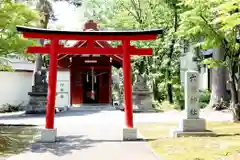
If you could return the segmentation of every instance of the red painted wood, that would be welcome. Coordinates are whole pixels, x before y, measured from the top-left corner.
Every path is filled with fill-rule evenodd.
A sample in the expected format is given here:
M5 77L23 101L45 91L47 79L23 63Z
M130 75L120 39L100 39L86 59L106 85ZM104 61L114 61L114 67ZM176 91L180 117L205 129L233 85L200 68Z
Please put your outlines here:
M95 47L98 48L113 48L112 45L105 41L94 41ZM87 45L87 41L80 41L76 42L73 46L74 47L78 47L78 48L82 47L85 48L87 47L86 43ZM122 64L122 58L117 56L118 55L109 55L109 57L113 58L115 60L119 63Z
M101 94L102 91L102 87L101 89L102 85L102 82L103 84L102 79L102 75L100 75L99 78L99 83L98 87L99 91L99 102L101 105L102 101L102 92Z
M57 73L58 59L57 61L58 55L57 57L58 48L59 44L58 46L59 41L57 40L53 40L51 41L50 60L49 69L48 86L48 99L47 103L46 120L46 128L49 129L53 129L54 127L54 121L55 107L56 89L57 77Z
M71 83L73 83L77 80L76 79L80 77L78 73L82 72L82 74L87 71L90 71L92 66L94 66L94 70L98 72L109 72L107 71L111 68L110 64L111 65L109 61L109 57L104 56L100 57L83 57L77 56L72 58L72 65L71 67L73 71L73 79ZM72 97L72 103L75 104L82 104L83 102L83 87L73 86ZM100 97L99 98L99 103L109 103L108 87L101 90L100 89L101 93L99 93ZM84 60L87 60L85 59L92 60L98 60L98 63L94 64L84 64ZM106 91L107 89L107 93Z
M77 41L73 46L74 47L81 47L88 42L86 41L79 40L81 41Z
M109 103L113 102L112 101L112 66L109 70Z
M108 104L110 103L109 99L110 95L109 89L110 81L109 83L110 70L111 68L110 67L107 69L101 70L102 73L105 73L101 75L101 83L99 85L99 89L100 93L99 96L100 100L99 102L103 104Z
M99 71L99 70L104 71L108 70L110 67L111 66L96 66L95 65L94 70ZM89 70L90 68L90 66L80 66L79 69L81 69L83 71Z
M95 41L96 44L102 48L113 48L113 46L106 41ZM116 55L109 55L111 58L115 60L121 64L122 64L122 58L121 58Z
M123 75L124 81L124 99L125 103L124 107L125 113L126 122L126 126L130 128L133 128L133 118L132 101L132 90L131 73L131 58L129 52L130 42L129 40L125 40L121 43L123 43L124 50L123 55Z
M82 94L83 86L82 77L82 73L81 73L82 71L73 67L71 69L72 73L71 84L72 92L71 90L72 96L71 95L72 104L80 104L82 103L82 99L83 95Z
M89 67L72 68L73 74L71 83L72 89L72 104L82 104L83 102L83 73L91 70L91 66L87 66ZM107 75L107 81L104 81L104 83L100 77L99 79L99 86L97 87L99 90L99 99L98 103L102 104L106 104L110 103L109 98L109 87L110 83L108 81L110 74L109 69L110 71L110 67L103 67L99 66L99 68L97 67L94 68L95 71L100 72L99 74L104 73ZM82 72L81 76L80 73L80 72ZM101 85L104 84L104 86ZM101 75L99 75L100 76L101 78ZM76 84L77 82L77 86ZM108 73L105 73L106 72Z
M87 40L87 48L94 48L94 41L93 40L89 40L88 42Z
M67 48L59 48L59 54L78 54L76 55L85 54L91 54L108 55L114 55L119 54L117 55L122 55L123 51L124 50L120 47L116 48L79 48L69 47ZM130 47L129 50L128 54L133 55L138 55L151 56L152 54L152 49L150 48L134 48ZM27 53L38 53L45 54L49 53L50 49L49 47L31 47L33 46L29 47L28 46Z
M73 76L72 78L73 74L71 66L69 70L70 74L70 98L69 96L70 100L70 104L72 107L73 102L72 104L72 89L73 91L72 87L73 88L72 84Z
M83 74L81 72L80 78L81 84L82 84L79 91L80 95L79 93L80 97L79 95L80 100L80 104L84 103L83 102Z
M114 41L121 40L154 40L156 39L158 35L153 34L147 35L138 35L120 36L115 35L113 36L108 35L104 36L90 36L80 35L58 34L46 33L48 34L40 33L33 33L35 32L30 33L24 32L23 34L24 38L42 39L49 39L68 40L116 40Z

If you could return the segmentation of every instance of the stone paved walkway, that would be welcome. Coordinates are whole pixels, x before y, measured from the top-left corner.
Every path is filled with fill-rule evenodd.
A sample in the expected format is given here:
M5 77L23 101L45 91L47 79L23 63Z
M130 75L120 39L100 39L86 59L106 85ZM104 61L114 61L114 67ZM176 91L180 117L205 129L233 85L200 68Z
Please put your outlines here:
M122 130L124 122L124 114L120 113L122 115L121 118L117 116L113 117L116 112L109 112L114 115L109 114L105 112L101 113L86 113L81 115L81 113L77 116L76 112L74 113L65 113L69 116L64 116L56 118L56 127L58 130L58 136L59 142L52 144L44 144L38 143L34 144L25 152L21 154L10 157L6 160L76 160L122 160L160 160L152 152L145 142L141 141L131 142L126 142L122 141ZM31 122L30 117L24 117L14 118L6 120L2 120L8 123L17 123L16 121L23 123L31 123L41 125L45 123L44 117L40 117L32 118L33 120Z

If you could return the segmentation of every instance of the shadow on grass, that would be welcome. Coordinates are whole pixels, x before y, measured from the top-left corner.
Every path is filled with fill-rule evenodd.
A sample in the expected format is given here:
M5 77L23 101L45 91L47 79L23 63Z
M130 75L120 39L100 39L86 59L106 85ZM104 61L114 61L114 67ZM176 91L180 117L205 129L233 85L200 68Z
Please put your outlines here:
M35 135L37 135L38 131L38 129L34 127L24 126L18 126L7 125L3 126L0 126L0 155L3 156L15 154L19 153L25 150L30 144L33 140Z
M157 138L151 138L147 139L143 139L143 141L147 142L151 142L159 139Z
M228 134L216 134L216 137L227 137L230 136L228 137L235 136L240 136L240 133L231 133L233 134L230 133Z

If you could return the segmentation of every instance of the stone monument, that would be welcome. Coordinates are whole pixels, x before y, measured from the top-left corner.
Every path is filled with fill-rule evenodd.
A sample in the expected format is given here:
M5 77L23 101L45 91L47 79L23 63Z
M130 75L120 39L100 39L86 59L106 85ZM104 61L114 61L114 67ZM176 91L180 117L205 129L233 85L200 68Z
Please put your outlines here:
M185 82L184 86L185 86L184 92L185 96L185 114L184 118L179 124L179 128L171 133L173 137L186 136L193 136L202 135L209 136L214 135L214 133L208 130L206 130L206 120L201 118L199 118L200 109L199 102L199 73L196 71L186 71L185 76Z
M46 112L47 96L48 87L47 80L47 72L44 70L43 70L36 72L34 75L34 84L32 87L32 92L29 92L30 100L26 109L26 113L29 114L40 113L44 113Z
M134 110L143 111L141 112L153 111L152 102L152 97L153 93L149 88L146 83L146 78L140 75L136 75L136 79L133 86L132 92L133 106Z

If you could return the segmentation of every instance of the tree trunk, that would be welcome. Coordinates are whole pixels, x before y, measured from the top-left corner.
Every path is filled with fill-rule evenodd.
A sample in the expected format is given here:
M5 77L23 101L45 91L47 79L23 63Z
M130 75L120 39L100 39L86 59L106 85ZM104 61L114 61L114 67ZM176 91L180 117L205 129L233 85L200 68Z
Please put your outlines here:
M235 81L237 81L237 90L238 96L238 100L240 100L240 65L238 65L238 69L237 73L238 71L237 76L238 74L237 78L239 78Z
M172 83L168 81L170 81L172 79L171 74L171 60L174 53L174 47L176 42L175 35L172 36L174 37L173 38L170 45L169 49L170 51L169 50L169 54L168 56L169 60L167 64L167 69L166 78L168 82L167 83L167 90L168 100L170 104L174 103L173 98L173 92ZM178 19L177 6L178 5L174 4L173 9L174 14L173 21L174 31L173 35L177 32L178 24Z
M239 122L240 120L240 105L238 101L239 101L237 88L236 85L235 72L236 74L235 68L236 70L236 62L234 62L234 63L229 74L230 83L231 95L231 103L230 107L233 114L233 121L235 122Z
M173 98L172 84L170 80L172 79L171 74L171 61L174 50L175 40L174 38L171 43L169 55L168 57L169 59L167 66L166 81L167 79L167 94L169 103L172 104L174 103Z
M44 9L48 7L45 5L49 5L43 1L40 1L38 2L42 4L38 4L38 5L37 9L41 12L42 16L42 19L40 19L40 28L42 28L46 29L48 25L50 17L50 13L49 13L50 11L46 9ZM35 75L40 71L41 71L43 64L42 55L40 54L36 54L35 59L35 66L33 76L33 87L35 84L35 77L36 79ZM44 44L44 39L40 39L39 43L40 43L42 47Z
M40 70L41 72L42 66L43 62L42 64L42 58L41 54L36 54L35 57L35 66L33 74L33 84L32 84L34 87L35 83L35 76Z
M211 97L210 102L208 106L208 108L222 109L221 108L221 106L219 106L220 108L217 107L221 102L227 100L226 83L226 68L221 66L219 67L212 68L212 72L211 89ZM222 45L213 53L213 58L217 60L224 60L224 49Z

